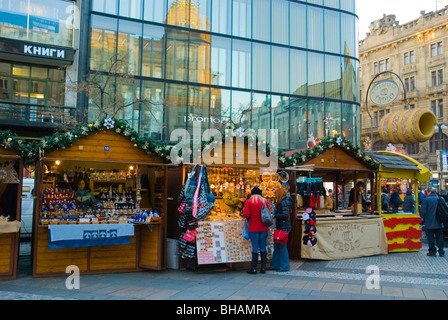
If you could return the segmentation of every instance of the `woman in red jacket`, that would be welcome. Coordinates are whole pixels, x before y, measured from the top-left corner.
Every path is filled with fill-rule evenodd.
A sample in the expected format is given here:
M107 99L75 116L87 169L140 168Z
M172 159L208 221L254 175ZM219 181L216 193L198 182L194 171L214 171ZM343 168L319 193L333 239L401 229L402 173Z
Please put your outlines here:
M266 268L267 254L266 243L269 228L264 225L261 218L261 211L265 203L269 209L271 209L267 200L262 197L262 191L256 187L251 190L251 198L246 201L243 212L243 217L249 220L249 235L252 246L252 258L251 269L246 273L253 274L257 274L258 255L260 250L261 258L261 273L266 273Z

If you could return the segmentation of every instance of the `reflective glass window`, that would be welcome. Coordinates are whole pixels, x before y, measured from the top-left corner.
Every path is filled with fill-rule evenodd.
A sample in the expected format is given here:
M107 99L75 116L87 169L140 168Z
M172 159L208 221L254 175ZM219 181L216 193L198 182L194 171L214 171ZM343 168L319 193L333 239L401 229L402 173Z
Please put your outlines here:
M250 89L251 83L251 61L252 63L251 54L251 43L247 41L239 40L233 40L232 55L232 86L234 87L245 88Z
M184 27L189 27L190 5L190 1L167 0L168 1L167 24L179 26Z
M298 95L307 95L307 52L302 50L290 49L290 93Z
M210 105L210 128L218 129L220 131L226 128L230 121L231 115L231 90L227 90L219 88L211 88Z
M193 121L187 116L187 86L177 84L167 83L165 89L165 106L164 115L165 135L169 141L170 133L177 129L186 129L187 122Z
M258 43L253 43L252 59L253 63L252 68L252 89L259 90L270 91L271 87L271 49L269 45L262 44Z
M200 123L203 130L209 128L210 112L210 89L206 87L196 86L188 86L188 107L187 114L191 120L187 123L190 134L193 134L193 126L194 122Z
M144 7L143 18L144 20L149 21L161 23L165 23L166 21L166 15L167 1L165 0L144 0Z
M232 100L231 119L232 123L237 127L250 128L251 110L251 93L242 91L232 90Z
M325 137L325 128L324 124L325 114L324 101L310 100L308 102L308 114L307 118L309 127L308 128L308 138L312 138L317 139L317 138L322 139Z
M138 131L138 121L140 105L140 81L131 78L125 77L117 77L115 85L115 94L113 97L114 102L111 107L112 111L107 115L109 116L116 117L122 119L127 120L131 127Z
M324 50L323 21L323 9L321 8L309 6L308 8L307 21L307 39L308 43L307 44L309 49L318 50Z
M188 71L188 43L189 33L186 31L166 28L167 35L166 62L166 78L174 80L187 81Z
M109 70L115 58L117 27L117 19L95 15L91 15L91 27L90 50L91 57L90 58L90 68L93 70L105 71Z
M212 36L211 61L211 84L215 85L230 86L231 84L231 42L228 38L224 38L219 36Z
M211 27L211 0L196 0L190 2L190 27L196 29L210 31Z
M355 13L355 0L340 0L341 9L350 12Z
M290 45L298 47L306 48L307 43L306 34L307 26L307 22L306 5L294 2L290 2Z
M325 52L341 53L340 46L341 41L340 34L340 16L339 12L332 10L325 10L325 23L324 21L325 27Z
M289 73L290 69L289 62L289 49L284 47L279 47L273 46L272 49L272 91L282 93L288 94L290 90L289 85Z
M253 34L253 39L261 40L266 41L270 41L271 25L271 15L270 0L253 0L252 7L253 5L253 28L252 26Z
M75 10L73 1L51 0L5 0L0 2L0 37L10 38L48 44L64 46L68 47L73 46L73 29Z
M291 98L290 101L291 116L290 119L290 149L294 150L301 149L306 149L307 147L306 143L308 138L307 129L307 100L298 98Z
M319 5L323 5L323 0L307 0L308 3L311 3Z
M285 44L285 45L289 44L289 1L277 0L272 0L272 42L277 43Z
M356 56L356 47L355 43L356 39L355 32L355 17L351 15L347 14L341 13L341 44L342 54L348 55L353 57Z
M269 130L271 127L271 96L267 94L261 94L253 93L252 96L252 106L251 123L250 128L257 129L264 129Z
M338 0L324 0L324 5L328 7L339 9L340 7L340 1Z
M142 36L142 24L140 23L124 20L119 20L118 41L119 44L117 52L117 60L119 64L118 66L122 72L127 73L134 74L138 74L139 70L140 46L140 40Z
M341 87L342 81L341 76L342 78L341 71L341 58L338 56L325 55L325 97L330 98L341 99Z
M278 141L278 145L280 149L289 149L290 147L289 143L290 139L290 124L291 112L289 104L289 99L284 96L279 96L273 95L271 99L271 113L272 111L271 119L272 121L271 128L276 130Z
M359 107L355 105L351 104L342 104L342 133L346 139L356 144L360 139L360 133L359 128L360 118Z
M142 81L142 89L141 93L142 107L140 121L140 131L143 136L158 140L162 140L164 119L164 113L163 115L164 107L163 103L164 97L164 88L163 83L152 81Z
M342 129L341 120L341 103L333 102L326 102L325 107L325 116L324 120L325 124L325 135L328 136L333 136L339 134L341 134L341 127Z
M233 0L232 23L232 30L233 35L246 38L251 38L252 33L251 31L252 19L251 21L252 11L251 5L252 1L250 0Z
M221 33L231 35L232 22L232 0L212 0L212 31L217 33Z
M144 76L162 78L163 76L163 66L164 44L164 40L165 32L163 27L153 26L155 25L144 24L143 30L142 49L142 75Z
M343 58L342 65L342 100L350 100L355 101L357 96L357 91L358 91L356 79L356 72L357 64L355 60L348 58Z
M142 19L142 0L119 0L119 15L122 16L137 19Z
M113 15L117 15L117 6L118 8L117 0L92 0L92 10L104 13L112 14Z
M210 70L211 48L211 37L209 34L194 32L190 32L189 51L189 82L197 82L206 84L210 84Z
M309 52L308 55L308 96L323 97L324 95L324 57L322 54L314 53Z

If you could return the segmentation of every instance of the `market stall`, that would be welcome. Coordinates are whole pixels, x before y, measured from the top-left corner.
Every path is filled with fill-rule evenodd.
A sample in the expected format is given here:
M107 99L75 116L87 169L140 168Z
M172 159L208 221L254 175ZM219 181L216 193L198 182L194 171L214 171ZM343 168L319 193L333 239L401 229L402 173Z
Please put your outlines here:
M287 171L294 172L297 184L296 189L297 208L290 237L292 241L289 249L291 258L328 259L352 258L366 255L383 254L387 252L384 230L380 217L374 215L375 199L375 174L379 164L367 154L342 137L338 136L324 139L314 148L292 154L282 159ZM313 228L307 227L310 221L309 216L311 212L316 215L313 221ZM345 232L325 232L326 228L340 229ZM353 232L363 230L372 236L367 237L361 232ZM368 224L369 228L363 227L362 224ZM329 193L330 188L333 192L333 197ZM371 248L368 250L361 250L360 248ZM362 241L367 241L363 246Z
M419 213L418 198L420 185L429 181L431 176L431 172L421 164L415 160L405 155L393 152L385 151L374 153L373 157L380 163L379 170L377 176L378 181L377 186L377 200L378 206L377 210L384 220L385 229L388 241L388 248L389 252L398 252L419 251L422 247L421 236L422 238L422 232L420 228L421 220ZM415 203L414 208L401 205L394 208L389 204L384 211L381 202L382 197L386 197L389 201L394 188L400 194L402 200L407 190L412 191L412 198L414 198Z
M196 172L196 177L203 167L206 171L206 178L213 200L213 204L206 216L195 219L181 212L170 212L170 219L178 220L179 255L182 261L181 265L191 268L195 268L202 265L210 265L225 264L229 266L236 263L250 262L252 250L250 240L243 239L242 232L245 219L241 216L245 201L249 197L253 187L259 187L263 192L264 197L271 200L274 195L274 189L282 187L281 178L277 171L268 169L269 163L265 162L261 163L257 149L246 144L235 140L231 142L225 142L218 149L210 150L210 153L204 152L200 164L184 164L183 176L182 181L188 186L188 178L191 172ZM268 259L270 259L273 249L272 231L268 239ZM195 236L188 240L184 233L189 233L193 230ZM224 156L227 151L231 157Z
M24 141L18 138L10 132L1 131L0 134L0 227L0 280L8 280L17 278L17 270L19 254L19 246L21 222L21 199L22 187L23 165L23 160L18 149Z
M124 272L147 270L160 270L166 267L166 245L167 183L168 151L165 146L156 144L149 139L140 137L125 121L110 119L96 120L93 124L82 126L72 131L44 138L39 145L40 155L36 167L36 194L38 198L35 206L33 252L33 277L63 275L68 265L76 265L82 274L97 273Z

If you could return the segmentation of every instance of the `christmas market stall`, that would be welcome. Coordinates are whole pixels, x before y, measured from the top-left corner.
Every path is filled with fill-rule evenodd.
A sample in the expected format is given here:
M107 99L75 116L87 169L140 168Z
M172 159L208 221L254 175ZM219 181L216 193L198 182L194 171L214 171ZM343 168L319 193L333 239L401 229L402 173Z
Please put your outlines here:
M378 162L359 148L353 145L341 135L324 139L313 148L287 155L281 155L279 158L286 170L294 173L296 181L296 193L297 207L291 234L292 242L290 248L290 257L323 260L335 260L382 254L387 254L387 244L384 226L381 217L374 214L375 200L375 175L378 168Z
M169 150L165 145L140 136L123 120L107 118L83 125L74 130L44 138L38 145L39 152L36 168L36 187L38 198L35 206L33 252L33 277L40 277L61 275L65 274L67 266L76 265L82 274L160 270L166 267L166 248L167 182L166 169L169 165Z
M19 243L21 223L21 199L22 187L23 165L23 158L22 154L25 146L25 142L10 131L0 131L0 280L5 280L16 279L19 253Z
M388 151L375 152L373 156L380 164L379 170L377 176L377 209L384 221L388 243L388 252L399 252L420 251L422 244L421 240L422 232L420 228L421 220L419 213L419 186L429 181L431 177L431 172L425 167L413 158L399 153ZM408 205L404 204L404 200L405 194L410 200ZM400 200L395 202L395 198Z
M233 268L244 267L252 258L252 250L250 240L242 236L245 220L242 215L245 202L249 197L253 188L257 187L261 189L264 197L271 201L275 189L282 187L281 176L277 172L277 162L266 155L257 144L252 145L246 141L235 139L233 140L208 144L201 146L202 158L196 163L184 163L183 168L183 175L184 186L179 197L180 206L178 211L170 213L172 219L178 221L178 240L180 263L183 267L194 269L208 266L217 267ZM199 180L204 184L206 197L199 201L199 208L196 216L192 214L191 201ZM273 247L272 230L268 237L268 261L271 258ZM205 204L206 210L202 210L201 201Z

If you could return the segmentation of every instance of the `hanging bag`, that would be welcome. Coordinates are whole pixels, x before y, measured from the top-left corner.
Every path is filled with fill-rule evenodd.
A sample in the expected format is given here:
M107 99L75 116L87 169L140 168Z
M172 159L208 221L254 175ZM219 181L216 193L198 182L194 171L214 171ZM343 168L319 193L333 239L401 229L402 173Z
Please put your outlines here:
M248 240L249 240L249 220L247 219L245 219L245 221L243 225L242 235L243 239Z
M263 202L263 206L261 212L261 218L264 225L269 228L270 227L273 225L273 219L271 213L266 204L266 202Z

